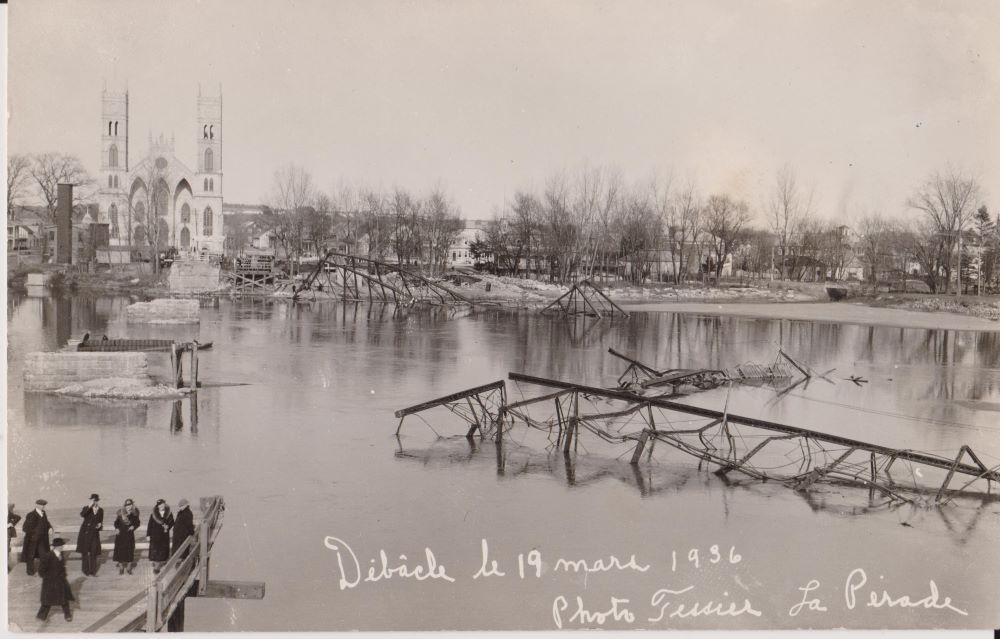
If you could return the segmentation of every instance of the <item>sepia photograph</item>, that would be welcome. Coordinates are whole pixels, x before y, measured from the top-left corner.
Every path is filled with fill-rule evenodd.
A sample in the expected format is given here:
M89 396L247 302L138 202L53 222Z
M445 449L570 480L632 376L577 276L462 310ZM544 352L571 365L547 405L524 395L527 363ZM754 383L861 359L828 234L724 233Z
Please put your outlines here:
M0 9L5 35L6 274L4 478L8 515L4 630L13 633L137 632L982 630L1000 627L1000 42L1000 4L992 0L292 0L12 0Z

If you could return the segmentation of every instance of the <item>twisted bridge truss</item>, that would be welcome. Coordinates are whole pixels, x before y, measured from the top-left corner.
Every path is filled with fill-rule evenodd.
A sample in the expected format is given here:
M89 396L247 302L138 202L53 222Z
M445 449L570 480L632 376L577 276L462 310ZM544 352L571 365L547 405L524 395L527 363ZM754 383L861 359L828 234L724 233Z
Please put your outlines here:
M442 406L470 424L466 437L491 438L501 446L516 424L545 433L550 448L571 456L590 443L625 446L632 466L651 461L657 446L685 454L713 468L721 478L737 473L751 480L778 481L797 491L806 491L819 482L867 488L872 499L877 494L891 502L907 503L929 494L940 505L967 491L991 492L993 481L1000 481L1000 467L988 468L970 447L962 445L954 458L875 444L827 433L732 413L680 403L660 396L644 396L628 390L599 388L511 372L508 379L518 384L547 387L553 392L508 403L505 382L501 380L397 411L399 435L405 417Z

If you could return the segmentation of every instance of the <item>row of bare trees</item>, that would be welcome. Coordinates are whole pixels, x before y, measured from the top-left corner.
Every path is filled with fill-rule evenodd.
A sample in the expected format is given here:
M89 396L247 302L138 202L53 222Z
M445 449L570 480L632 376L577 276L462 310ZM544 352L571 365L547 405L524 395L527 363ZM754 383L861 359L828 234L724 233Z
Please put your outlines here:
M657 276L679 282L693 275L722 275L725 265L734 260L752 261L748 247L761 235L752 228L753 213L748 202L726 193L713 193L704 198L691 182L674 188L671 178L654 178L628 183L617 169L586 167L571 176L560 172L549 179L540 193L525 188L517 191L487 230L479 251L493 256L499 269L517 275L526 270L562 282L578 277L623 278L634 283ZM786 171L779 178L780 191L776 188L773 212L783 258L791 253L793 239L808 211L792 174ZM759 260L760 273L766 266Z
M803 186L788 165L777 171L769 192L755 213L747 202L724 192L702 196L691 182L675 187L668 178L627 183L614 168L585 168L570 177L560 172L548 180L542 190L519 189L487 229L477 252L491 256L499 270L517 275L527 272L559 281L598 275L636 282L655 276L673 281L722 275L726 264L731 263L731 272L745 278L835 279L858 276L859 264L869 282L906 279L915 269L933 291L947 290L955 269L977 268L976 278L988 283L996 268L997 226L981 203L978 181L957 171L931 174L906 202L909 219L898 221L870 212L852 227L817 215L811 189Z
M441 186L436 186L421 197L399 186L387 191L380 188L341 186L326 193L316 186L310 173L302 167L290 163L275 172L272 188L266 199L268 207L263 220L265 229L270 230L295 270L301 256L309 250L321 251L334 239L349 250L377 260L397 260L403 264L412 264L434 274L444 269L450 248L455 244L463 227L459 208Z

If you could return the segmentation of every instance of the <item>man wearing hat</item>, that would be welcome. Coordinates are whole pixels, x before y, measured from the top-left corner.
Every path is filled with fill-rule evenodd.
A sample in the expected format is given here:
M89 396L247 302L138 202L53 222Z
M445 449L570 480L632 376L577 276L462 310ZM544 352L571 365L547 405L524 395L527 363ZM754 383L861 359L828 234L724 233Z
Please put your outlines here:
M90 496L90 503L82 508L80 515L83 519L78 535L76 551L82 556L82 571L84 575L97 576L97 560L101 552L100 532L103 527L104 510L99 506L99 495L95 493Z
M22 559L27 565L27 575L35 575L35 559L41 559L49 550L49 533L52 527L48 520L45 512L46 500L38 498L35 509L25 515L22 531L25 533L22 551Z
M72 621L72 615L69 604L74 598L66 576L67 574L64 562L63 549L65 542L62 538L55 538L52 542L52 549L43 556L39 568L39 572L43 579L41 591L41 605L36 616L41 620L46 620L51 606L56 605L61 607L66 621Z
M175 554L187 539L194 534L194 530L193 515L187 499L183 498L179 502L173 532L171 555Z

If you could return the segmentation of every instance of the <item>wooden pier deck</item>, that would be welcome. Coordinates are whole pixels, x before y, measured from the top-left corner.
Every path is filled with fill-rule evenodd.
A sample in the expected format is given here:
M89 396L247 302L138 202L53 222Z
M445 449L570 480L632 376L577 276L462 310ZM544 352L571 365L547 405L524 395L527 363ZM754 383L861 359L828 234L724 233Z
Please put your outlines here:
M65 509L49 509L47 513L53 526L52 538L61 537L66 540L66 556L67 579L75 598L71 603L72 621L66 621L59 607L53 607L44 623L35 617L40 603L41 577L27 575L25 563L18 562L8 574L8 622L10 631L71 633L80 632L165 631L171 618L178 629L182 629L184 600L189 596L261 599L264 595L264 584L257 582L223 582L209 579L210 554L222 525L224 506L221 496L201 499L201 508L192 508L196 532L169 560L158 575L154 574L148 558L148 545L145 541L145 525L149 516L148 508L139 514L143 524L136 532L136 564L132 574L120 575L112 558L115 508L106 508L100 561L97 576L83 576L81 557L74 551L80 518L78 512ZM11 549L19 552L23 534L20 529Z

